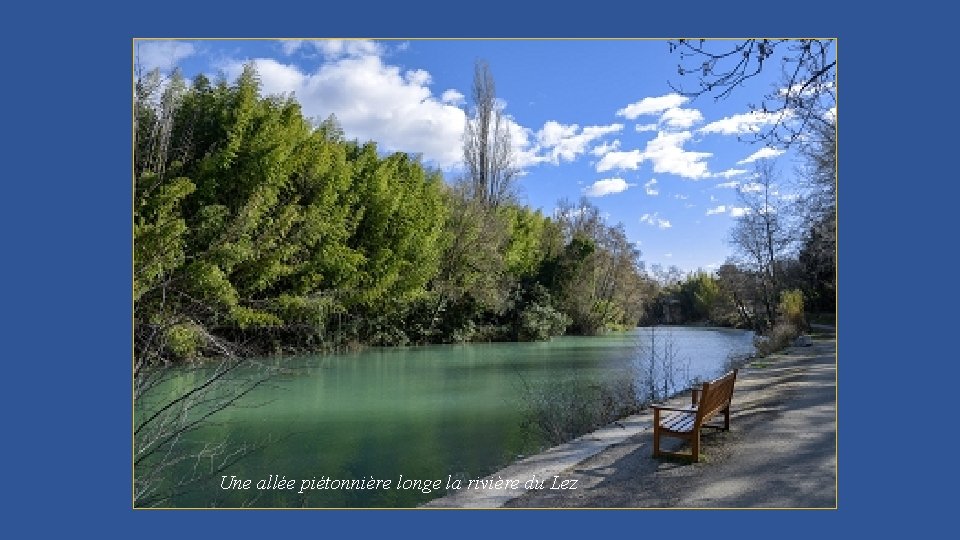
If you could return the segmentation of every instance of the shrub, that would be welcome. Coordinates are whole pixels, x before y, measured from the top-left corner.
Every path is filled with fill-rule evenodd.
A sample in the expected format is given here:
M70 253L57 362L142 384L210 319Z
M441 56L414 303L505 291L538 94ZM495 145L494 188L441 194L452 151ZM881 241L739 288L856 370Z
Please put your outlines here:
M800 335L801 331L799 327L782 320L776 324L764 335L757 336L754 340L754 344L757 350L757 356L763 357L783 349L790 345L792 341Z
M806 325L804 318L804 302L802 290L797 289L785 291L781 294L780 302L778 307L780 314L781 321L791 325L800 330L804 329Z
M165 330L165 346L170 355L176 360L190 359L195 357L201 343L201 334L198 328L192 323L180 323L171 326Z
M563 334L570 322L570 318L550 306L545 306L535 303L526 307L521 313L519 339L526 341L540 341L547 340L554 336Z

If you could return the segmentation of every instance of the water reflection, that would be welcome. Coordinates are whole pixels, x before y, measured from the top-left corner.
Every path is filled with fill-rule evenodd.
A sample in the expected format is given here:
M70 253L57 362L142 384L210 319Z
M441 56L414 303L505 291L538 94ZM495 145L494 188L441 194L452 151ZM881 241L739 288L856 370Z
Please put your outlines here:
M281 359L282 373L248 396L243 406L222 411L214 423L193 434L188 444L197 445L228 441L232 444L264 444L264 448L231 465L226 474L257 481L272 474L300 480L326 476L346 480L368 477L395 479L473 478L490 473L521 456L531 454L619 414L627 413L641 401L688 387L692 381L709 379L723 372L730 358L752 353L752 334L748 332L705 328L674 327L631 331L598 337L562 337L547 343L506 343L375 349L339 356L306 356ZM219 477L196 490L176 497L175 506L346 507L414 506L444 493L388 490L335 490L243 492L221 490ZM172 382L171 392L190 386L199 375L193 371Z

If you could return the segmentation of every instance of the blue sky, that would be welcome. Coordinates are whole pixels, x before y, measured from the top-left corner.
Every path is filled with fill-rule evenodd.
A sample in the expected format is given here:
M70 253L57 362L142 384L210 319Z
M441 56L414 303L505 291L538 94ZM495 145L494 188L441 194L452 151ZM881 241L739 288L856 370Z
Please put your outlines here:
M677 75L678 56L661 40L257 40L137 41L134 48L140 66L168 72L178 65L188 79L200 73L236 78L245 63L256 62L265 93L294 93L307 116L321 119L335 113L349 138L378 141L381 150L421 153L425 163L441 168L449 181L460 175L461 143L475 60L488 61L509 119L515 155L523 173L518 185L521 200L552 215L561 197L575 201L585 194L610 223L622 222L630 239L638 244L647 267L676 265L684 271L713 270L731 255L727 232L743 209L738 200L738 189L750 190L754 165L772 159L782 179L778 186L781 197L793 197L789 187L797 164L792 153L737 140L772 119L748 109L775 87L780 71L775 64L721 101L707 95L692 100L676 94L667 83L694 83Z

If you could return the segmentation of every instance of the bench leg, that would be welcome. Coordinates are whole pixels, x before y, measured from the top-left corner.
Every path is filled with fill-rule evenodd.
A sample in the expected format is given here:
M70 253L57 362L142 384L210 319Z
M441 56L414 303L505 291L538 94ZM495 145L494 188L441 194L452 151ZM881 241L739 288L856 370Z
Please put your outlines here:
M653 457L660 457L660 440L659 421L660 411L655 409L654 411L653 434Z
M696 463L699 462L700 448L700 434L698 428L691 439L692 449L692 455L691 453L692 462Z

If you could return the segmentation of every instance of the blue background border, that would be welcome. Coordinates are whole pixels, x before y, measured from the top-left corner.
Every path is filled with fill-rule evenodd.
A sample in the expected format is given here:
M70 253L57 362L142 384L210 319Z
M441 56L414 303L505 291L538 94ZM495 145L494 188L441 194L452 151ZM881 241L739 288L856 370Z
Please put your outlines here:
M879 40L855 13L839 13L831 6L678 2L624 6L596 1L573 8L553 4L540 8L520 2L484 2L484 19L469 19L461 5L450 2L391 3L377 8L370 3L312 3L300 8L284 3L212 5L177 1L126 6L105 17L91 7L29 6L6 21L22 36L8 35L8 68L2 88L8 119L1 223L6 244L2 283L7 291L3 391L8 434L4 449L21 455L7 462L10 484L4 489L23 509L4 512L29 525L37 537L95 530L145 538L236 534L240 537L345 534L500 536L569 534L651 536L674 531L676 525L719 528L739 537L789 538L836 531L839 526L908 526L899 519L923 505L927 512L946 511L946 500L915 492L919 470L934 463L906 460L904 438L896 426L904 413L892 409L881 420L864 399L872 386L892 384L884 368L908 353L900 345L877 339L885 321L876 287L880 257L896 258L894 248L904 240L903 224L875 219L874 209L898 204L909 215L915 199L891 192L885 179L908 182L918 174L897 162L918 141L877 139L878 111L893 92L902 97L919 94L911 82L923 42ZM130 509L130 319L131 309L130 138L131 38L140 37L368 36L373 37L668 37L673 36L839 36L840 136L840 509L836 511L682 511L441 511L356 511L136 512ZM910 14L881 13L899 28L910 25ZM885 115L893 122L907 121L894 108ZM928 148L946 151L946 141L929 141ZM944 202L923 202L937 211ZM892 65L903 70L887 77Z

